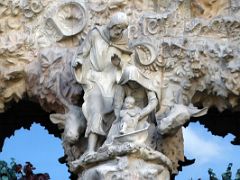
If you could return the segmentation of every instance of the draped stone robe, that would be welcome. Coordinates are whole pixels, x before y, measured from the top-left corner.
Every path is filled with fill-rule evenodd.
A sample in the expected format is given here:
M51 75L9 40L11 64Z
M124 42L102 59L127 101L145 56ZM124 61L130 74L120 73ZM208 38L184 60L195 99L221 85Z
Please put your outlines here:
M87 120L87 127L85 135L88 136L90 132L105 136L113 121L115 117L113 113L113 106L114 95L118 79L121 73L121 69L113 65L111 59L115 54L120 58L122 63L129 61L130 57L130 51L127 50L127 46L126 41L118 41L118 44L113 44L109 39L106 32L106 28L94 28L88 35L84 41L77 54L75 61L78 61L79 65L74 69L74 73L77 81L81 84L85 92L84 97L84 102L82 108L84 115Z

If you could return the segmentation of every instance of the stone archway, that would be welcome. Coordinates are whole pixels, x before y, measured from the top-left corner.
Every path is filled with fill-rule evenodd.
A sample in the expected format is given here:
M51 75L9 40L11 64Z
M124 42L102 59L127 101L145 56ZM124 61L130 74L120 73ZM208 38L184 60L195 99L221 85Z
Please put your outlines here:
M63 131L64 130L59 130L59 129L57 125L52 123L49 118L50 113L47 112L42 109L40 105L34 102L27 100L23 100L19 101L21 102L8 104L9 108L3 113L0 114L0 154L4 145L4 141L6 138L10 138L14 135L15 131L16 131L22 128L26 129L30 129L33 123L35 123L39 124L47 130L49 134L54 135L54 137L61 139L61 135ZM64 157L58 157L59 159L58 158L59 163L65 164L66 162ZM76 175L72 174L69 170L70 174L69 178L73 180L77 179Z
M0 114L0 129L1 133L0 140L0 149L2 149L5 138L10 137L14 134L15 131L21 128L28 129L30 129L31 126L34 122L39 124L44 127L48 130L49 134L53 134L56 138L61 138L61 135L62 131L58 129L57 125L53 124L49 119L49 113L45 112L38 104L30 101L24 100L23 100L18 103L12 103L9 109L5 112Z
M205 116L198 118L193 118L192 117L191 122L195 122L198 121L214 135L220 136L223 137L230 133L231 134L235 136L235 138L230 142L234 145L240 145L240 131L239 133L240 125L240 112L238 111L234 111L229 109L222 112L220 112L215 108L211 108Z
M57 127L64 130L62 136L65 152L68 156L68 164L74 166L71 170L76 172L80 177L83 171L89 171L91 176L101 174L103 178L107 174L101 170L105 168L104 163L98 169L91 168L97 163L105 162L109 169L113 168L116 174L110 174L115 178L124 176L139 177L141 173L146 177L157 177L162 169L167 176L178 172L177 168L179 160L184 161L182 132L181 127L193 116L202 116L209 107L210 112L199 120L215 134L224 135L230 132L237 136L233 143L239 145L239 135L237 131L240 122L236 117L230 123L228 117L238 116L239 106L240 82L239 45L240 23L239 18L240 6L236 0L221 0L217 1L195 0L182 0L166 1L154 0L130 1L124 0L94 1L63 0L59 1L49 0L9 1L1 2L0 41L0 102L1 122L9 121L3 125L4 137L12 134L14 130L22 126L29 128L32 121L28 119L28 111L37 113L31 115L51 132L59 137L61 132ZM120 120L120 113L124 101L127 96L133 96L137 104L136 111L142 109L146 124L139 122L138 127L149 135L148 144L132 144L135 157L132 165L130 154L131 146L125 145L131 140L112 147L106 146L98 148L116 139L125 141L124 137L120 136L117 128L120 124L114 124L109 132L104 131L91 133L91 138L84 138L84 133L86 129L85 119L96 119L100 122L87 124L87 130L91 131L95 124L100 129L102 119ZM57 112L49 117L57 126L50 124L48 115L30 102L22 100L26 96L38 103L46 112ZM140 172L136 167L142 163L152 171ZM105 144L98 143L96 134L100 136L108 136ZM94 95L105 94L104 98L94 98L91 93L94 88ZM7 108L8 103L17 102L20 104L12 104L12 109ZM25 118L25 122L18 122L18 116ZM92 153L87 152L89 144L94 144L91 149ZM126 168L129 163L133 169L133 173ZM217 107L222 114L217 113L212 107ZM83 99L83 91L90 94ZM104 106L103 111L108 114L103 115L100 106ZM125 169L125 173L120 173L119 168ZM117 11L121 14L112 19ZM39 117L44 117L44 121L40 122ZM142 154L142 148L148 156ZM237 110L233 115L231 109ZM101 153L106 152L103 159ZM157 159L164 162L154 162ZM114 35L113 31L120 31ZM122 158L115 158L118 154ZM113 104L117 99L119 103ZM0 145L4 142L1 138ZM158 158L153 158L152 153ZM153 164L157 165L156 170ZM220 116L221 121L217 120ZM106 127L110 124L105 123Z

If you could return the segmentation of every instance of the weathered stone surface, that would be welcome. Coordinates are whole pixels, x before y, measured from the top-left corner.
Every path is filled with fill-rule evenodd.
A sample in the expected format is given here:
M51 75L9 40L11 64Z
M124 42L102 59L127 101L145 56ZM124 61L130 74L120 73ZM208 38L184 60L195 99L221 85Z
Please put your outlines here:
M155 152L162 153L171 161L171 168L165 166L164 162L149 162L141 156L132 156L119 147L114 150L121 154L107 156L95 167L84 166L84 173L78 176L86 178L99 172L99 178L122 178L143 175L137 168L140 162L154 174L143 176L160 177L162 170L166 176L178 173L178 161L184 161L183 142L181 127L192 117L207 113L207 109L216 108L219 112L232 111L239 112L240 76L239 49L240 37L239 4L237 0L173 0L140 0L111 0L107 1L89 0L85 1L69 0L54 1L50 0L4 0L0 4L0 112L6 111L8 104L25 99L37 102L47 112L56 112L50 115L51 121L58 125L59 129L63 129L62 137L67 163L77 162L83 158L90 157L107 145L114 147L115 140L124 143L133 143L133 147L143 145ZM203 122L215 133L212 123L216 118L208 114L204 117L214 118ZM125 169L125 164L132 170L134 174ZM230 128L229 132L237 133L236 129ZM124 166L121 173L118 162ZM115 168L114 172L108 173L111 168ZM216 131L221 135L228 133ZM76 168L82 167L80 162ZM235 144L239 141L236 137Z
M191 2L192 14L193 16L198 17L208 18L212 18L221 14L224 14L224 10L226 12L230 5L230 1L228 0L192 0Z
M148 180L159 179L170 180L170 174L167 168L162 165L158 165L154 163L147 162L137 158L126 157L124 156L111 161L105 162L94 167L90 168L85 172L82 173L79 179L87 180L88 179L112 180L112 179L116 180L125 179L131 179Z

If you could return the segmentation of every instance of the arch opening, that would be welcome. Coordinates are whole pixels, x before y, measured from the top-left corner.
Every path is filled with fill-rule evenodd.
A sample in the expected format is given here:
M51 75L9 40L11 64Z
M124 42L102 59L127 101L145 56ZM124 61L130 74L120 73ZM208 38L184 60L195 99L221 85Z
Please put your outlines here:
M208 170L210 168L212 169L219 179L221 179L221 175L225 172L229 163L233 163L232 170L232 178L234 178L237 171L240 167L239 146L236 146L230 143L234 136L231 134L226 135L223 139L221 136L214 135L202 125L198 122L189 124L188 127L184 128L184 148L185 156L189 159L194 159L194 163L189 166L182 167L182 171L178 173L180 174L174 179L178 180L185 179L209 179Z
M234 178L236 172L240 167L239 149L240 141L240 112L229 109L220 112L215 108L210 108L207 114L201 117L196 118L192 118L185 126L184 133L184 147L185 155L187 158L187 162L180 162L181 165L179 175L175 178L176 180L185 179L196 179L200 178L205 179L209 179L208 174L208 168L212 168L215 172L220 180L221 179L221 175L227 168L228 163L233 163L232 172ZM226 168L222 169L224 166Z
M23 167L29 161L36 169L32 171L34 174L43 173L48 173L51 179L55 180L62 179L68 179L69 175L67 166L58 162L58 158L64 154L61 144L61 140L51 135L50 136L45 128L39 124L33 123L29 130L27 130L22 128L15 131L14 135L9 138L6 138L2 151L0 154L0 160L4 160L10 164L12 158L14 158L17 164L21 164Z
M53 124L49 119L49 114L41 108L39 104L27 100L23 100L18 103L12 103L8 109L4 113L0 113L0 159L10 163L11 158L15 158L17 163L24 165L28 160L38 169L34 172L49 173L52 180L62 178L56 178L57 175L65 175L67 180L69 175L67 166L59 163L59 158L63 156L64 154L60 139L62 131L58 129L57 125ZM54 173L48 171L52 171L54 168Z
M5 138L10 137L14 134L15 130L22 128L26 129L30 129L31 126L34 122L39 124L47 129L49 134L51 134L55 136L56 137L60 138L62 130L61 132L58 128L58 127L49 120L49 113L45 112L40 106L39 104L30 101L24 100L23 100L18 103L13 103L9 109L5 112L4 113L0 113L0 130L1 134L0 135L0 152L1 152Z

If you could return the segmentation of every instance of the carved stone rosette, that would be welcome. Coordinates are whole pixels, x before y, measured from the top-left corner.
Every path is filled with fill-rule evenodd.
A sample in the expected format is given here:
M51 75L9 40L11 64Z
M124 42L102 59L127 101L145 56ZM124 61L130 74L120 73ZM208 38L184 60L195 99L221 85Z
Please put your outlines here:
M88 0L84 1L72 0L55 1L51 0L5 0L0 2L0 112L4 113L11 103L25 99L37 102L46 112L56 112L50 115L51 122L58 125L59 129L63 129L62 138L65 155L64 162L68 164L72 172L77 173L80 179L169 179L178 173L179 163L184 161L182 126L188 122L191 117L198 117L206 114L207 110L214 107L220 112L228 109L239 113L240 77L239 49L240 39L240 26L239 13L240 5L237 0L172 0Z

